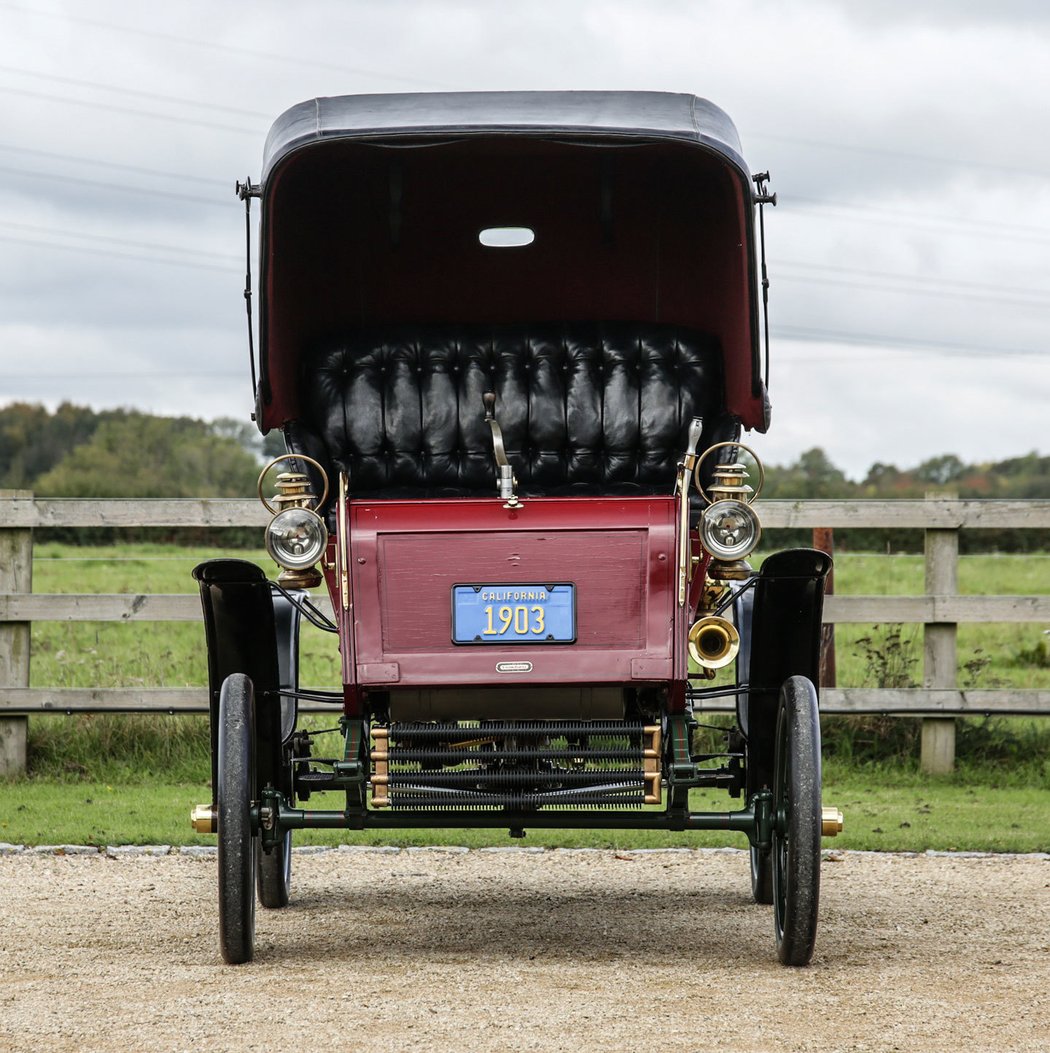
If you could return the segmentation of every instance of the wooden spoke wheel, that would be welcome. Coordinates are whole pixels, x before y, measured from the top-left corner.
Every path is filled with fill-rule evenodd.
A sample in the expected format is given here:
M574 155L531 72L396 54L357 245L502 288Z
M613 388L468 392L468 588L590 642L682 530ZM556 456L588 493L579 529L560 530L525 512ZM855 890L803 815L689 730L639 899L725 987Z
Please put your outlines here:
M217 812L220 951L224 960L232 965L250 961L254 951L256 866L257 839L251 827L251 808L255 787L254 756L255 734L254 723L254 693L251 679L240 673L228 676L221 687L219 706Z
M785 965L800 966L808 964L814 949L818 914L821 842L821 757L819 720L816 688L806 677L794 676L785 682L780 691L775 743L772 859L772 887L778 959Z

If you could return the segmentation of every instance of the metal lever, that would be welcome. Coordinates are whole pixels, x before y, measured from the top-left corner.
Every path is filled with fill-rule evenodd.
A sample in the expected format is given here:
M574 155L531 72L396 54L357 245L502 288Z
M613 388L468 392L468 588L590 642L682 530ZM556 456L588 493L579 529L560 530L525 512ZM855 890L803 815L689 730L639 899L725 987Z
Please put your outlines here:
M688 434L687 447L679 467L680 471L678 483L679 492L688 492L689 480L692 476L697 457L697 448L702 432L702 419L694 417L691 422ZM683 480L683 471L685 476Z
M522 507L515 493L517 482L507 457L501 429L495 414L496 394L491 392L487 392L482 395L485 411L485 421L489 424L492 434L495 460L498 468L498 496L505 501L504 508L514 509Z
M676 491L679 496L680 506L678 568L678 605L685 606L691 563L691 549L689 537L689 486L697 459L697 448L702 430L702 419L694 417L691 422L688 435L686 450L680 463Z

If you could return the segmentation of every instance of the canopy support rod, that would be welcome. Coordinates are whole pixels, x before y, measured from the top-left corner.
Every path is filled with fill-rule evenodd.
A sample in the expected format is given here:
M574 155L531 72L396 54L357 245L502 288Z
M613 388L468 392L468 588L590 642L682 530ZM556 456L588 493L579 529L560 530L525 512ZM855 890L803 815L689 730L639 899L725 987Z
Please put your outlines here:
M769 204L775 208L777 201L777 195L767 193L769 171L751 176L757 187L755 198L759 211L760 254L765 356L764 380L768 391L770 384L770 353L768 299L769 282L766 261L764 229L764 205Z
M251 240L250 211L252 197L260 197L260 184L253 184L249 178L244 182L236 182L236 193L245 205L246 261L244 296L246 306L249 354L253 403L257 403L258 394L253 332L252 305Z

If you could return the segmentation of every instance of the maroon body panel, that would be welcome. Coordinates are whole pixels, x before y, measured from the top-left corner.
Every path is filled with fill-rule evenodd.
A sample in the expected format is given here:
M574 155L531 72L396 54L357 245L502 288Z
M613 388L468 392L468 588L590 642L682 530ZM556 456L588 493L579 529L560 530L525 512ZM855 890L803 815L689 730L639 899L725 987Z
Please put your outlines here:
M661 683L685 678L682 613L676 602L676 499L668 497L530 499L514 510L495 499L349 502L353 620L343 626L343 654L354 654L354 680L363 688L511 685L579 685ZM450 600L453 584L526 584L570 582L576 586L576 642L570 643L502 644L453 644Z

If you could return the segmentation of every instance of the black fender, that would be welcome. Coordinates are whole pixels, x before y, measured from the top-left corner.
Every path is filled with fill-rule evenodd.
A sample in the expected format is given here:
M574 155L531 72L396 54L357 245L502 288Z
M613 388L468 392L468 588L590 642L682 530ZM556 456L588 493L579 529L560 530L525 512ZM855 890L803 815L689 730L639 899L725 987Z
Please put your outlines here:
M217 778L218 709L221 686L231 673L243 673L253 681L256 708L255 739L257 789L268 785L281 786L283 772L283 745L294 730L296 714L295 699L282 699L280 691L298 689L298 653L299 611L283 596L274 597L264 572L254 564L241 559L213 559L197 565L191 573L200 586L208 657L212 787L214 795Z
M755 583L750 638L749 689L745 702L741 702L740 724L748 740L747 795L772 784L774 760L777 705L782 684L791 676L801 675L818 685L824 587L832 565L831 556L814 549L790 549L773 554L764 561Z

